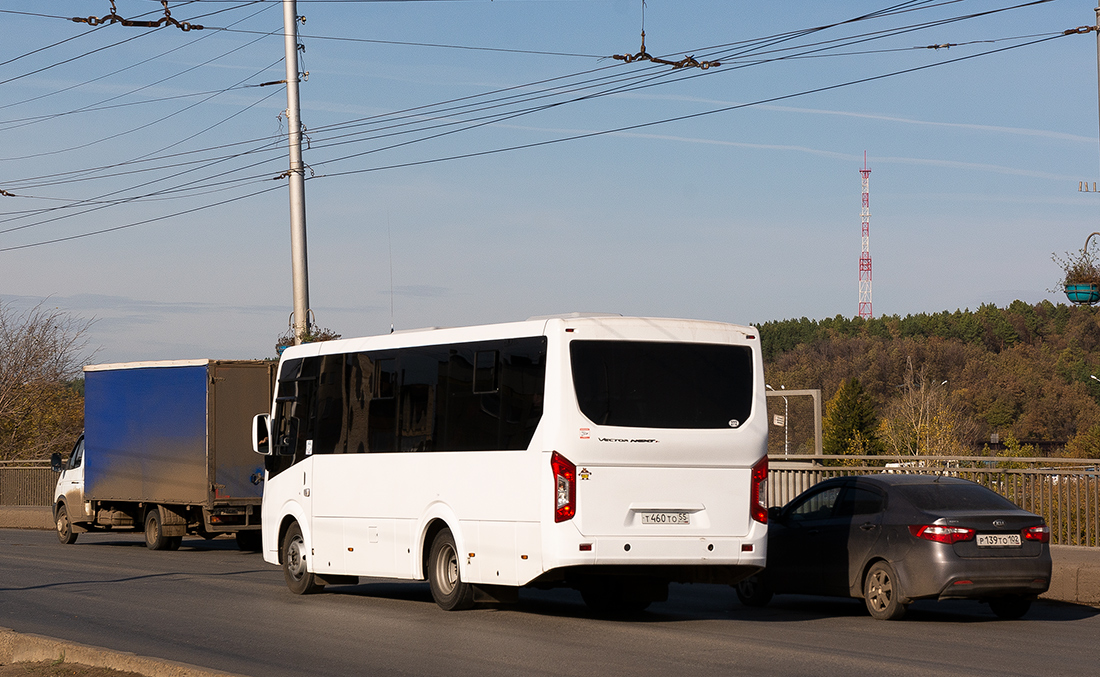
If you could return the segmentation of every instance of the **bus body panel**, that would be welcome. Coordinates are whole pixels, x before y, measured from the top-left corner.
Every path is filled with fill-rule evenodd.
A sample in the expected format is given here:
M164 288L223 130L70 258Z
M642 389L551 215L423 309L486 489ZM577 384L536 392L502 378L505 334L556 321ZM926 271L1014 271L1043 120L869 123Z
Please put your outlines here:
M454 536L461 579L467 583L516 586L531 583L558 569L606 565L736 565L762 568L766 551L766 526L749 519L751 467L766 455L767 427L760 345L754 328L711 322L612 317L584 317L416 332L314 344L287 349L279 369L289 359L544 336L546 349L542 415L526 449L493 451L434 451L312 454L267 477L264 499L264 560L278 564L280 524L288 517L300 521L308 553L312 551L311 572L421 579L434 525L445 524ZM723 428L655 428L596 424L582 413L571 374L570 343L577 339L730 345L751 350L751 408L748 415ZM575 518L555 523L555 480L549 460L555 451L577 465ZM690 524L642 523L642 514L688 513ZM277 406L271 409L274 430Z

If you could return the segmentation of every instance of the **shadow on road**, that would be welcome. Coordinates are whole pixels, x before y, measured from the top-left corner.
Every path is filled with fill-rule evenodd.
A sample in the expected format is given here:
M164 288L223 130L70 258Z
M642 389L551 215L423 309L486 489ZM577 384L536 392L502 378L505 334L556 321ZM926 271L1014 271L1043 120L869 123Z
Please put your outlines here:
M565 589L545 590L521 589L519 603L510 605L481 605L479 609L562 618L583 618L642 623L690 621L718 619L772 623L806 622L832 618L865 618L867 622L879 623L868 615L862 600L793 595L778 596L766 608L752 608L741 605L731 587L716 585L672 585L668 602L656 603L640 614L609 616L594 615L585 605L576 591ZM901 623L967 623L1060 622L1077 621L1100 615L1100 609L1090 606L1043 600L1035 602L1026 616L1019 621L1002 621L995 616L986 604L968 600L922 600L912 604ZM371 580L356 586L329 586L325 594L358 596L434 605L428 584L423 582L391 582Z

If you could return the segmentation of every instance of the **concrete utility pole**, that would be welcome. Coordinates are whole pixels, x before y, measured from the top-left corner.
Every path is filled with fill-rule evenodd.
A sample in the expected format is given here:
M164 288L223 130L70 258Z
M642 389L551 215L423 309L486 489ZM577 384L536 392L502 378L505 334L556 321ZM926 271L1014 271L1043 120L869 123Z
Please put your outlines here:
M310 330L306 234L304 175L304 164L302 160L302 127L300 119L298 50L296 0L283 0L285 57L287 96L287 107L289 158L289 169L288 173L290 206L293 303L293 330L295 335L294 344L298 345Z
M1095 30L1097 38L1097 57L1098 71L1097 69L1098 77L1098 111L1100 111L1100 6L1094 9L1096 16L1096 25Z

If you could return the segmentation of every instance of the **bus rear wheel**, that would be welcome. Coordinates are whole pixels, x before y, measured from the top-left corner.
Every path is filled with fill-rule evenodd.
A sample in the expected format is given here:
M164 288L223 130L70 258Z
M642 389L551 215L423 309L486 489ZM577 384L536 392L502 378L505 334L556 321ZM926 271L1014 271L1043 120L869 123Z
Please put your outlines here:
M462 581L460 576L458 555L453 535L449 529L442 529L433 539L428 562L428 578L433 599L442 609L447 611L467 609L474 607L474 591L471 585Z

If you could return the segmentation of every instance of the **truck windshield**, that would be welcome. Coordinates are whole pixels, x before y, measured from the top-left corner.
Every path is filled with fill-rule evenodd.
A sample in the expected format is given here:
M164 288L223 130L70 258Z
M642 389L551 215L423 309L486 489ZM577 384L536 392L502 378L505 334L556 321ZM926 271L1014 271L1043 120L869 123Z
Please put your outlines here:
M574 387L581 412L595 424L612 426L685 429L726 429L739 427L751 414L753 395L753 372L751 348L737 345L603 340L574 340L569 344Z

